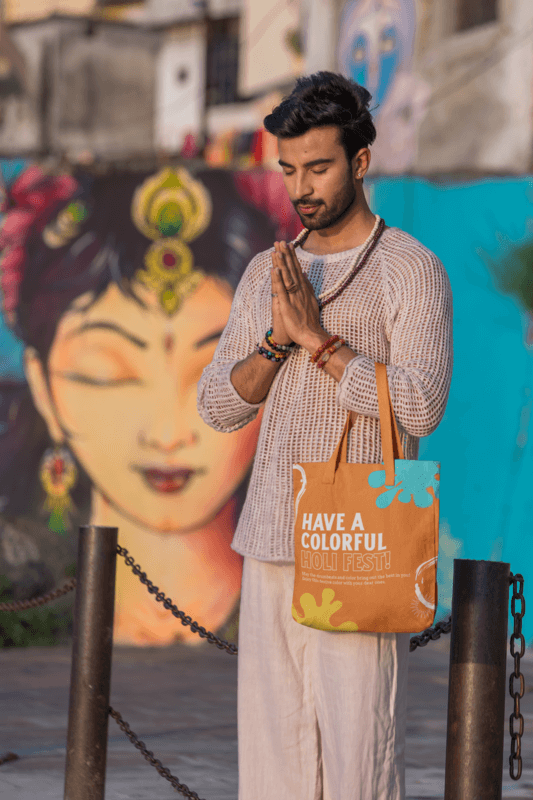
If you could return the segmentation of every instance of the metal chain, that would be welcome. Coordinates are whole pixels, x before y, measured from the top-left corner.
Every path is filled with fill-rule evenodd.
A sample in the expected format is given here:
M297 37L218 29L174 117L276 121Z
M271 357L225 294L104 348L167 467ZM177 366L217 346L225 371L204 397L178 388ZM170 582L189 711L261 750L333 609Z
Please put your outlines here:
M0 603L0 612L10 612L21 611L41 606L53 601L65 594L73 590L76 586L76 579L72 578L62 587L54 590L44 595L25 601L18 601L7 603Z
M149 751L144 744L131 729L127 722L123 719L120 713L109 706L109 714L117 723L128 738L141 753L146 760L153 766L160 775L170 782L175 790L191 800L201 800L196 792L191 790L176 777L154 756L153 752Z
M155 595L155 599L159 602L177 618L179 618L184 626L189 626L193 632L197 633L202 638L206 638L210 643L215 644L217 648L228 651L227 652L235 655L239 652L237 645L228 642L208 631L189 616L185 615L185 612L179 610L175 604L147 578L146 574L128 553L128 550L117 544L117 553L123 557L126 563L139 578L141 582L146 586L149 593Z
M411 636L409 652L413 652L418 647L425 647L429 641L433 641L439 639L442 634L447 634L451 632L451 613L443 620L438 622L432 627L426 629L421 633L412 637Z
M511 600L511 611L514 621L514 628L510 638L510 653L514 660L514 671L510 674L509 691L514 703L514 708L509 720L511 740L510 769L510 777L514 780L519 780L522 774L521 740L524 732L524 719L520 709L520 702L525 692L525 680L520 668L520 659L525 655L525 638L522 632L522 622L526 607L523 591L524 579L521 574L511 576L510 581L513 587L513 594ZM186 626L203 638L234 656L238 653L238 647L208 631L178 609L176 605L147 578L146 574L128 553L128 550L117 545L117 554L123 557L126 564L147 588L150 594ZM170 773L136 735L118 712L110 708L109 712L130 740L152 766L179 792L191 800L200 800L199 796ZM0 612L8 612L21 611L41 606L53 601L76 588L76 579L72 578L62 587L39 597L28 600L0 604ZM410 639L410 652L440 638L451 631L451 613L443 620ZM17 759L16 754L9 752L0 758L0 765ZM520 601L520 610L516 608L516 600ZM515 690L515 680L519 681L518 690ZM520 650L515 649L518 641ZM514 728L518 721L518 730Z
M126 563L139 578L142 583L147 586L149 593L154 594L157 601L162 602L164 607L172 612L174 616L180 619L183 625L187 625L203 638L207 638L209 642L215 644L220 649L224 649L231 654L238 654L238 647L218 637L193 621L190 616L186 616L184 612L179 610L170 598L166 598L165 594L149 580L141 568L128 553L128 550L117 545L117 553L123 557ZM421 634L411 637L410 642L410 653L418 647L424 647L429 641L438 639L442 634L451 633L451 614L433 627L424 630Z
M525 640L522 630L522 620L526 609L523 591L524 579L521 574L511 575L510 581L513 587L513 593L511 599L511 611L514 621L514 628L510 638L510 653L514 660L514 671L510 674L509 691L514 703L513 711L510 716L509 723L511 739L511 752L509 760L510 776L513 780L519 780L522 774L521 740L524 732L524 718L521 713L520 702L525 692L525 680L520 668L520 659L525 655ZM516 600L520 600L520 609L516 610ZM519 688L515 691L515 680L519 680ZM517 641L519 645L519 650L515 649ZM518 722L518 729L514 726Z

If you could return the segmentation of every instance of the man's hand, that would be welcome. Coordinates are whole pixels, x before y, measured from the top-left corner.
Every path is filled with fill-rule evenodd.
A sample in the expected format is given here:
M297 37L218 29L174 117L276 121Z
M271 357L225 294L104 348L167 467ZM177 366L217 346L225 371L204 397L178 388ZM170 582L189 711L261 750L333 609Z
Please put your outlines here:
M273 296L273 316L277 310L280 317L278 328L294 342L309 349L314 349L329 337L320 324L320 314L318 302L310 282L303 272L292 245L281 242L272 256L273 266L271 270L272 292ZM274 332L276 329L276 321L274 317Z
M294 340L287 333L281 311L280 298L272 286L272 320L273 338L278 344L287 345L292 344ZM275 251L272 255L272 264L271 273L277 269L282 267L283 263L283 257L280 250L281 246L279 242L274 242Z

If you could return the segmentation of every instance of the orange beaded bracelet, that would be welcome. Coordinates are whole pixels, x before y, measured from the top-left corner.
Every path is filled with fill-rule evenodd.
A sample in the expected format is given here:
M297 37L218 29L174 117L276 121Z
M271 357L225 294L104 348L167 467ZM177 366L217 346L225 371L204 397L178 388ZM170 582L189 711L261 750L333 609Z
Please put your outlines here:
M322 370L331 356L341 347L346 344L345 339L338 339L335 343L328 348L317 363L317 367Z
M310 358L313 363L316 363L327 349L335 343L340 340L341 337L337 335L334 335L325 342L320 346Z

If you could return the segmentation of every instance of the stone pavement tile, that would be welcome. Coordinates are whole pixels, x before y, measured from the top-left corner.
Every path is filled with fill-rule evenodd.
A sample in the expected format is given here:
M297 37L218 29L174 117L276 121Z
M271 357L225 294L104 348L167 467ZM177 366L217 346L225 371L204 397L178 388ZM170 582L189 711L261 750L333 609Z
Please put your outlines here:
M206 644L192 649L177 645L166 649L116 648L114 653L111 701L156 756L181 780L206 800L237 800L236 681L236 658ZM0 800L60 800L63 795L70 656L69 647L0 650L0 754L12 749L21 759L0 767ZM443 799L446 726L448 654L449 639L444 638L412 653L410 664L406 758L407 800ZM140 755L110 719L106 800L164 800L180 796ZM527 726L524 741L524 778L518 783L511 782L505 766L504 799L533 797L533 653L529 652L523 664L528 692L522 703ZM505 765L510 739L506 733ZM512 710L509 697L507 715Z
M428 799L443 800L444 794L444 788L445 770L429 767L425 769L406 768L406 792L407 800L430 800ZM533 770L525 770L520 781L514 783L504 772L503 791L502 796L503 800L514 800L514 798L529 798L529 800L533 797Z

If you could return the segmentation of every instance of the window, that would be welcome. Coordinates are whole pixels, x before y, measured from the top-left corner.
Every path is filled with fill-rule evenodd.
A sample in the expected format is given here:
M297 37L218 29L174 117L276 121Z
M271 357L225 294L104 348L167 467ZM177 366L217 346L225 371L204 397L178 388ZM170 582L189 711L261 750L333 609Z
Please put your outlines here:
M206 84L207 104L214 105L238 102L238 65L239 43L239 23L238 18L209 20L208 24L209 28L207 54Z
M457 4L456 21L456 31L462 31L477 26L497 20L498 16L498 0L456 0Z

